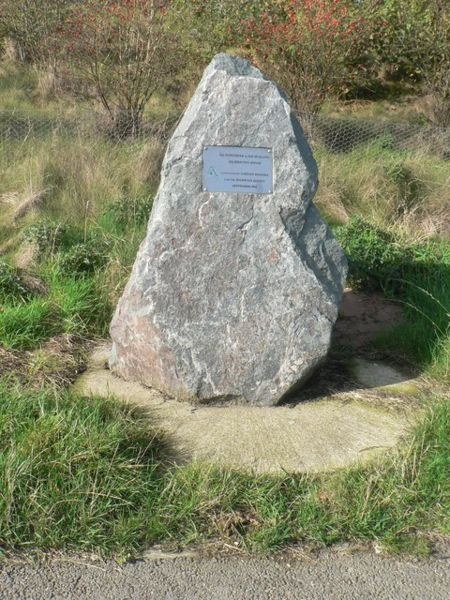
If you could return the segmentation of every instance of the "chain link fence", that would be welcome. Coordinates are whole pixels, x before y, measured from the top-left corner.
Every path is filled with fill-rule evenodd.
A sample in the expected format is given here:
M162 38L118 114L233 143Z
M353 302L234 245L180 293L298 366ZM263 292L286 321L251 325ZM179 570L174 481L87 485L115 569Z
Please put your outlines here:
M353 117L331 117L324 115L313 116L304 114L299 118L313 148L321 148L332 153L347 153L377 145L382 149L404 152L419 152L428 153L444 160L450 160L450 129L441 128L434 126L392 121L372 120ZM144 121L135 136L129 136L112 127L105 115L94 112L82 112L74 116L40 113L27 114L17 111L0 111L0 153L7 156L11 143L27 144L33 142L48 141L59 136L69 139L83 138L93 143L102 142L128 144L131 148L151 137L156 137L164 143L168 141L178 119L174 117L158 121Z
M44 143L60 138L70 140L87 140L95 146L97 143L128 144L130 148L152 137L158 137L162 142L167 142L178 119L173 117L155 121L143 121L135 135L131 136L117 128L112 126L106 115L92 111L84 111L72 116L59 113L52 114L35 112L31 114L18 111L0 111L0 153L4 155L8 153L11 144Z
M177 116L158 121L143 122L135 136L121 135L117 128L113 128L105 115L90 111L82 111L75 114L58 114L43 110L30 113L0 110L0 160L3 167L12 170L16 161L33 161L39 155L57 151L63 144L66 157L73 151L79 154L80 148L94 160L99 153L119 157L124 155L142 160L146 158L143 148L151 141L157 140L162 150L169 139L178 121ZM445 169L450 167L450 130L433 126L391 121L380 121L351 117L341 117L300 115L300 120L314 150L320 158L321 176L326 176L327 165L336 158L350 156L352 161L358 161L363 159L396 155L400 157L413 153L432 157ZM0 189L0 194L8 193L8 189Z

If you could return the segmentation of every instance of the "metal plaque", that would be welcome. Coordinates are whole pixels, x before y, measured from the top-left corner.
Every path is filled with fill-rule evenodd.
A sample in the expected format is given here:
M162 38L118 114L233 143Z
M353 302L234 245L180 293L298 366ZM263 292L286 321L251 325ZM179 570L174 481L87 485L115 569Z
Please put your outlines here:
M273 154L271 148L260 148L225 146L205 146L203 150L203 191L214 192L242 193L253 194L268 194L273 192Z

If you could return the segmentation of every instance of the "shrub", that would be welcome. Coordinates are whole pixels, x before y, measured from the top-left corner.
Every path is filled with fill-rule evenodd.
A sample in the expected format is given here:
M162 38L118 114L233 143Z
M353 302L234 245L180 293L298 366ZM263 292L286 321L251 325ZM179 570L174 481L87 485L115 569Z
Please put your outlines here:
M104 242L98 239L90 239L85 242L77 243L65 252L61 253L59 260L59 268L66 274L91 275L97 270L105 265L108 261L107 248Z
M26 241L36 244L40 255L45 254L52 254L60 247L61 240L65 232L65 226L61 223L55 223L48 221L40 221L40 222L32 224L23 231L23 236Z
M143 196L131 199L126 198L122 198L109 206L106 212L107 216L111 216L115 223L123 230L129 227L141 227L147 223L150 215L153 202L153 196Z
M22 281L17 270L12 267L5 262L0 260L0 304L6 304L15 305L23 303L30 299L33 295L31 291Z
M74 227L61 222L57 222L49 220L41 220L25 228L23 232L23 236L25 240L36 244L41 256L53 256L58 252L64 250L69 250L73 245L81 243L83 239L83 232Z
M23 61L32 62L52 61L54 57L50 43L57 28L63 21L70 5L70 0L32 0L2 0L0 11L0 31L2 31L12 39L15 45L18 57Z
M449 101L450 97L450 79L449 75L450 49L450 4L442 0L387 0L383 2L375 2L371 0L361 0L359 9L365 16L369 34L359 40L361 54L364 58L365 81L361 85L369 92L379 83L383 84L395 81L410 83L425 82L426 93L431 94L431 101L429 105L431 119L442 126L447 126L450 119Z
M156 90L162 87L166 78L178 70L182 63L179 45L165 24L164 2L149 0L128 0L124 2L104 0L88 0L82 3L73 3L71 12L60 35L58 50L63 61L63 66L70 78L79 83L81 89L94 91L95 97L104 108L113 125L113 133L120 138L140 133L143 114L146 104Z
M245 22L247 47L254 60L273 76L286 90L296 108L302 112L313 113L318 111L326 98L345 94L346 83L355 75L349 67L355 62L354 52L358 47L357 41L364 36L365 22L352 8L352 4L344 0L292 0L276 4L276 9L264 12L258 17L249 19Z

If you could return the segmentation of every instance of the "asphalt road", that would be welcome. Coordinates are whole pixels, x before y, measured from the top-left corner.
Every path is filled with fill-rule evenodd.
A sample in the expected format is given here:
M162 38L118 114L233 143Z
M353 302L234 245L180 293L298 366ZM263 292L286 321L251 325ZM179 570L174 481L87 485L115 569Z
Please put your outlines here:
M283 560L267 558L241 558L233 557L154 559L119 565L113 562L89 562L73 558L60 559L33 564L10 560L0 566L0 599L5 600L77 599L102 600L138 600L142 599L173 600L291 600L446 600L450 599L450 555L442 553L436 558L418 561L383 557L369 552L350 555L330 551L322 553L318 558L300 560L289 557Z

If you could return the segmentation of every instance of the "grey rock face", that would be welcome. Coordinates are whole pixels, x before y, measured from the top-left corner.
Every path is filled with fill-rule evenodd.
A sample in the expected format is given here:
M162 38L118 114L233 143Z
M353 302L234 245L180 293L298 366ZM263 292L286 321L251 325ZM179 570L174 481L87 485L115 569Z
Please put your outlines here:
M272 405L305 380L326 355L341 298L347 268L343 252L311 201L317 188L317 167L299 124L280 90L245 60L220 54L211 62L169 144L162 168L161 183L148 226L147 235L141 246L130 278L111 324L113 347L110 366L119 376L155 387L177 398L195 401L239 401L259 405ZM202 190L202 152L205 145L223 145L273 148L274 189L272 194L209 193Z

